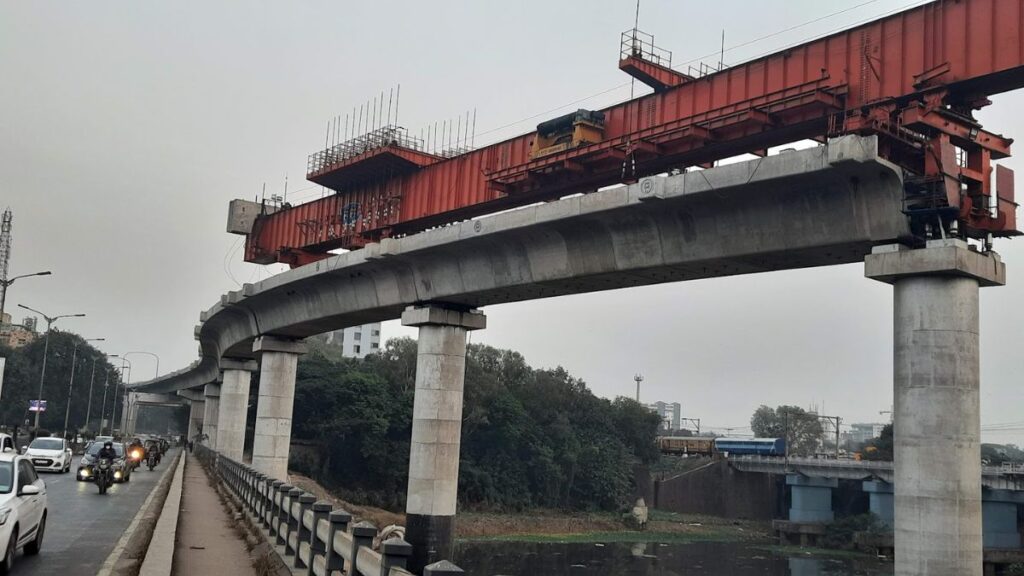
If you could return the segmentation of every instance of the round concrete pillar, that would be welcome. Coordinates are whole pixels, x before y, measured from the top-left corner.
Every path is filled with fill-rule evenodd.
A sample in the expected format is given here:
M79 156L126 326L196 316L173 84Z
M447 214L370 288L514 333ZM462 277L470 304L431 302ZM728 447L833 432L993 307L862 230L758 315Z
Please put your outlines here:
M219 413L220 391L220 384L214 383L206 385L204 389L205 404L204 409L203 425L204 445L212 449L216 449L217 444Z
M1005 270L997 255L976 253L959 240L930 241L925 249L908 250L897 247L879 247L866 261L867 276L894 284L894 513L895 572L897 576L982 576L982 533L979 388L980 378L979 329L979 285L998 285L1004 282Z
M467 331L485 327L485 317L480 312L451 310L439 307L409 308L402 316L403 325L419 327L412 433L407 496L406 539L413 547L408 569L418 574L424 566L442 560L451 560L453 555L461 431Z
M274 478L286 481L287 477L296 375L298 358L306 349L302 342L263 336L255 341L253 351L260 356L260 376L252 462L253 468Z
M248 402L252 371L256 370L256 363L252 361L239 361L222 359L221 366L223 376L220 391L216 449L224 455L238 462L242 463L247 420Z

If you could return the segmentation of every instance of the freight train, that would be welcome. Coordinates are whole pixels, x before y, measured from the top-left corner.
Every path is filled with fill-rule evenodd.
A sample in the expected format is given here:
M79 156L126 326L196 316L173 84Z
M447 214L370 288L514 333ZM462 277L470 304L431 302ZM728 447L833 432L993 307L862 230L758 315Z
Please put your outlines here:
M756 438L750 439L728 438L684 437L659 437L657 441L659 449L662 453L695 456L712 456L716 454L746 455L785 456L785 440L781 438Z

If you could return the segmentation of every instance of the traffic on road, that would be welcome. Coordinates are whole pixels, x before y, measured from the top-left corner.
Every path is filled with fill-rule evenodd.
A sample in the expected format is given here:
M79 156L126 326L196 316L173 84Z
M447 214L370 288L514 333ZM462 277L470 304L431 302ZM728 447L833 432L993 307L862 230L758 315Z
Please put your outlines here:
M168 459L169 444L153 442L122 443L111 438L101 438L87 445L82 456L73 456L65 440L58 438L38 438L20 451L0 447L0 574L60 574L68 576L90 576L100 572L116 550L123 547L122 538L166 470L159 462ZM104 482L97 482L97 475L110 474Z

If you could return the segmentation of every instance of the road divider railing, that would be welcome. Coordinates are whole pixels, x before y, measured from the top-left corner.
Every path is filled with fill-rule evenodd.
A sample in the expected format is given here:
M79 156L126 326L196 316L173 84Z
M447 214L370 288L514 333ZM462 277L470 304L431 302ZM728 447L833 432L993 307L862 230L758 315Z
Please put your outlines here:
M334 572L365 576L415 576L405 568L414 549L403 539L393 538L380 542L380 552L373 549L374 540L378 535L377 527L366 521L353 523L352 515L345 510L334 509L331 503L318 500L313 494L261 473L242 463L233 460L201 444L196 444L194 454L219 480L263 529L270 543L284 548L284 562L292 561L292 568L305 571L308 576L331 576ZM424 567L423 576L462 576L465 572L447 560Z

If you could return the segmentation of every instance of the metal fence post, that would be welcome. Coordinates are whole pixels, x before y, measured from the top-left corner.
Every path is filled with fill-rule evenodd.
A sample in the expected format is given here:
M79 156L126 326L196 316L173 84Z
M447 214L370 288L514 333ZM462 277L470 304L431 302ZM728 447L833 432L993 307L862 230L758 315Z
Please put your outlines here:
M408 559L412 554L412 545L401 539L390 539L381 543L380 548L382 559L380 576L389 576L391 567L405 569Z
M325 544L325 568L328 573L344 570L344 558L335 550L334 545L335 535L339 532L347 532L349 523L351 522L351 515L343 510L331 511L328 518L329 522L328 540Z

